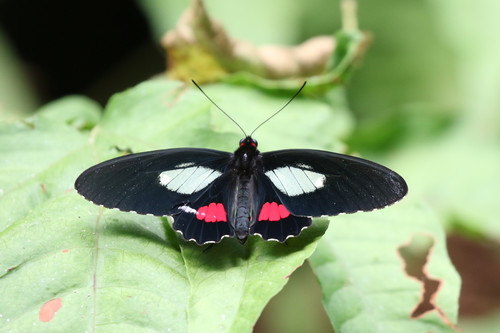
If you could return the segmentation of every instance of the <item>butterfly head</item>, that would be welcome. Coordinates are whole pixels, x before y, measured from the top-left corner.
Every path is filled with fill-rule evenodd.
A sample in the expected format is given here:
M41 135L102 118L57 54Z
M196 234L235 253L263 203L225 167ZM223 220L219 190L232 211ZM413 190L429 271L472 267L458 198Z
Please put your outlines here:
M242 148L249 148L256 149L258 145L258 141L249 136L247 136L247 137L240 140L239 146Z

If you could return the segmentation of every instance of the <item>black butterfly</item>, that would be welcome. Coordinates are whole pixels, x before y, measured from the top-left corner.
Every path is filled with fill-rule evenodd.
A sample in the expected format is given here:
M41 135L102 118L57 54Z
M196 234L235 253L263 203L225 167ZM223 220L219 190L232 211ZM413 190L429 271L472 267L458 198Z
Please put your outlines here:
M240 141L238 149L233 153L207 149L189 148L168 149L128 155L103 162L84 171L75 182L75 189L88 200L105 207L158 216L173 216L173 228L182 233L185 240L193 240L198 244L219 242L223 237L236 237L243 244L249 235L259 235L265 240L285 241L289 237L296 236L312 223L312 217L327 216L360 211L369 211L389 205L403 198L407 192L407 186L403 178L388 168L364 159L325 151L302 149L283 150L261 153L257 149L257 142L249 135Z

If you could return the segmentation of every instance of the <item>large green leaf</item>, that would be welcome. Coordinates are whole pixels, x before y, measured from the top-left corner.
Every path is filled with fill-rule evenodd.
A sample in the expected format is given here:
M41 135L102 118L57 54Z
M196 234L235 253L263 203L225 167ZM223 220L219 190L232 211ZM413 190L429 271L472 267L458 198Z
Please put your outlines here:
M207 250L192 243L182 241L172 230L165 219L103 209L84 200L72 189L75 178L86 168L99 161L121 154L121 148L138 151L177 146L196 146L214 148L233 149L241 135L236 128L197 91L176 82L158 80L144 83L112 98L102 118L98 120L97 105L82 98L70 98L48 106L27 121L0 125L0 268L0 328L10 332L42 331L47 332L113 332L117 331L152 332L216 331L229 332L250 331L267 301L284 286L289 275L311 255L320 236L326 229L326 221L319 220L299 237L282 244L253 237L243 246L233 239L227 239ZM302 140L321 147L332 143L332 138L321 134L328 123L341 124L349 119L342 107L332 108L328 102L300 99L258 132L264 138L266 132L275 130L288 139L282 146L292 146ZM234 117L250 130L283 104L289 97L225 85L207 87L207 92L225 108L238 110Z
M231 238L209 249L182 240L170 227L166 219L102 209L83 199L72 189L74 180L87 166L121 154L125 148L135 152L167 147L194 146L231 150L243 134L197 91L177 82L158 80L144 83L113 97L100 120L96 104L83 98L68 98L47 106L34 117L24 122L0 125L0 164L0 294L9 301L0 303L0 327L12 332L39 331L53 332L86 331L110 332L119 331L150 332L157 331L188 332L209 331L237 332L250 331L265 305L285 284L288 276L312 254L327 225L325 220L318 220L298 238L291 239L285 244L267 242L252 236L244 247ZM458 281L447 259L440 225L422 217L421 210L402 204L377 213L337 217L335 224L312 263L322 283L326 308L335 326L345 330L344 322L358 314L365 319L357 327L366 328L366 319L383 320L396 316L406 328L431 320L429 327L445 330L440 318L409 319L409 314L418 301L421 286L405 276L402 262L396 255L397 250L410 236L423 230L435 238L433 255L428 265L431 277L445 280L446 289L439 291L437 303L451 321L455 321ZM254 135L260 140L262 151L290 147L335 148L339 136L347 136L351 122L339 90L335 89L322 99L299 98ZM246 87L219 84L205 87L208 94L249 132L287 101L290 97ZM346 281L354 282L355 292L333 293ZM392 287L390 278L406 289L405 299ZM390 311L373 311L374 297ZM372 279L377 283L375 290L365 288ZM361 263L363 270L345 269ZM395 297L402 308L391 307Z
M445 235L439 222L425 208L413 204L411 196L395 206L379 211L336 217L311 260L311 264L317 275L323 291L323 303L336 332L454 332L453 325L457 320L460 279L447 256ZM409 276L405 271L405 264L400 253L402 247L406 247L414 237L428 238L432 246L423 269L427 278L441 282L431 301L435 309L424 313L418 318L413 318L412 314L421 300L423 289L423 282Z

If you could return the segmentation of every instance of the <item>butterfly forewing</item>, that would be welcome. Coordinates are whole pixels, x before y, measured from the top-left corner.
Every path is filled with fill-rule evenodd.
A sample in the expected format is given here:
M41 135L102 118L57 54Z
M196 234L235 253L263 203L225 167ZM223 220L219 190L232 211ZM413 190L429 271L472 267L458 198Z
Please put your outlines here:
M223 175L231 157L230 153L206 149L195 149L185 148L154 151L129 155L106 161L88 169L79 176L75 183L76 190L87 199L97 204L110 208L117 208L124 211L134 211L141 214L150 214L158 216L170 215L178 213L178 205L190 201L194 201L203 196L207 188L215 181Z
M292 214L302 216L313 216L336 215L342 213L352 213L358 211L368 211L384 207L401 199L407 192L407 186L403 178L393 171L378 164L360 158L323 151L313 150L283 150L262 153L263 172L269 179L279 199Z

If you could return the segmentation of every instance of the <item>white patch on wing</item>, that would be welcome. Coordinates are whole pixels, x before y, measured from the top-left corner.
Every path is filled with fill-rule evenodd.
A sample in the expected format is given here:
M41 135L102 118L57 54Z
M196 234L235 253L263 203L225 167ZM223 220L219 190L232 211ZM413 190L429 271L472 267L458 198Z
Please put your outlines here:
M184 167L168 170L160 173L158 180L161 185L172 191L184 194L190 194L201 190L213 182L214 180L222 175L220 171L200 166L191 166L188 164Z
M178 209L183 211L187 213L196 214L197 212L197 210L191 207L184 205L179 207L178 208Z
M315 175L310 175L311 178L309 179L313 179L315 176L316 178L313 183L316 188L318 189L323 187L326 179L325 175L323 175L316 173L310 172ZM306 171L305 171L306 173L308 172Z
M323 187L326 179L325 175L308 170L301 165L298 165L299 167L292 166L282 167L265 172L266 175L276 187L281 192L290 196L297 196L302 194L314 192L318 189Z
M308 165L301 163L300 163L296 165L298 167L304 169L312 170L312 167Z
M174 168L179 169L190 167L196 165L192 162L185 162L187 163L182 163L175 166Z

